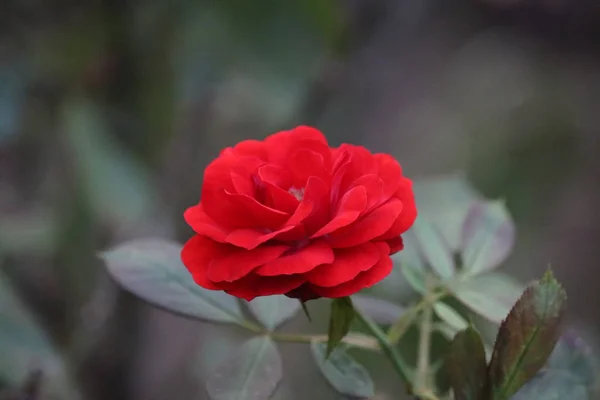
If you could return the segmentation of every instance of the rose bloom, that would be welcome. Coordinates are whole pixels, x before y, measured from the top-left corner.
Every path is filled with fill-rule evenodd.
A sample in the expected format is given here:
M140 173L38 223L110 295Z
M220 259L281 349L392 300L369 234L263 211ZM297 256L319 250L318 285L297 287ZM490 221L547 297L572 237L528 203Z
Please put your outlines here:
M231 295L248 300L261 296L281 294L304 301L321 297L334 298L348 296L382 280L393 270L390 255L403 249L401 234L411 227L417 215L411 181L403 176L400 164L388 154L372 154L363 147L346 144L332 149L321 132L311 127L299 126L294 129L273 134L263 141L247 140L225 149L205 170L200 203L188 209L183 216L196 233L185 245L182 251L182 259L197 284L207 289L224 291Z

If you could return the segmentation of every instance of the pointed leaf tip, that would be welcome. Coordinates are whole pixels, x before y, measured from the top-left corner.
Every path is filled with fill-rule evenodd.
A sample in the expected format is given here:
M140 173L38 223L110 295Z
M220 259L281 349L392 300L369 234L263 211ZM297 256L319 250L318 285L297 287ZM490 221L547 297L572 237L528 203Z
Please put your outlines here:
M500 328L489 367L490 379L493 400L507 400L512 396L543 367L553 350L560 336L560 327L566 304L566 295L562 287L549 271L541 280L528 287L514 306Z

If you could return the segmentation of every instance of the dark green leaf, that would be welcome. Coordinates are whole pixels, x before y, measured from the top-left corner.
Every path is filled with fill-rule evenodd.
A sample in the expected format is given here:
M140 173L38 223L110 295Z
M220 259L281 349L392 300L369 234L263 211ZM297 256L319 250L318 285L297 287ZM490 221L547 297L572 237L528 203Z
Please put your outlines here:
M124 288L143 299L155 305L177 313L198 318L221 322L237 322L243 319L239 305L236 299L222 292L207 290L197 285L181 261L181 245L170 241L155 239L141 239L128 242L101 254L110 273Z
M306 302L300 301L299 300L303 312L309 321L312 321L312 319L310 315L310 313L306 304Z
M313 342L311 345L312 353L317 364L324 376L333 387L340 393L347 396L358 397L371 397L374 393L374 385L368 372L365 367L360 364L348 355L344 346L337 347L326 360L326 347L323 343Z
M355 308L367 315L375 322L382 325L390 325L397 321L402 316L406 310L401 306L386 300L362 295L353 295L352 300Z
M412 231L416 237L418 244L423 256L427 263L437 274L441 278L447 280L451 279L455 273L455 267L453 258L453 254L445 240L435 226L428 220L420 215L413 226Z
M547 272L542 280L527 288L500 327L489 368L491 389L494 400L507 400L514 394L543 367L552 352L560 334L560 326L566 303L566 295L560 284L555 280L551 273Z
M326 356L325 358L327 358L348 332L355 313L350 297L345 297L341 298L333 299L331 305L331 312L329 326L327 347Z
M275 343L268 336L261 336L250 339L234 352L224 361L217 366L207 381L207 390L211 400L268 400L282 378L282 360Z
M258 297L248 303L249 308L255 317L260 321L263 326L269 330L273 330L296 314L301 307L300 302L296 299L294 299L281 295L269 296Z
M451 343L449 352L446 359L446 365L449 381L454 391L454 396L455 400L487 400L485 394L487 378L487 369L484 346L480 334L470 325L466 330L459 332Z
M478 314L493 322L499 323L504 319L523 291L523 286L505 274L496 272L488 272L486 274L474 277L470 277L465 281L459 282L451 286L454 293L459 300L472 310Z
M479 202L473 205L469 211L462 230L462 257L464 269L471 273L478 273L495 268L508 256L514 244L515 236L515 227L503 201L495 201L493 202Z
M65 364L59 353L52 345L51 341L39 325L30 311L13 290L9 283L8 279L0 270L0 381L15 387L20 386L30 375L34 369L43 370L45 383L43 389L44 396L68 400L80 398L67 372Z

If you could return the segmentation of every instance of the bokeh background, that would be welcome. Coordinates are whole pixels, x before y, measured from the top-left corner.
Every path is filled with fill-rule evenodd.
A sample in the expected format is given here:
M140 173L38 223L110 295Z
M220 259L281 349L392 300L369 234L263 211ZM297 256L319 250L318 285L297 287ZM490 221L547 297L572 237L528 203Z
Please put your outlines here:
M524 282L539 276L550 264L570 295L569 320L593 339L599 326L600 185L600 3L594 0L109 0L0 0L0 257L2 277L19 294L75 370L77 382L86 399L206 399L202 377L244 334L240 330L182 319L146 305L116 287L105 272L96 252L124 240L141 236L158 236L184 241L192 234L181 218L184 208L197 202L204 167L225 146L304 123L323 129L333 146L348 141L395 155L411 178L462 172L486 197L505 198L518 226L518 242L505 269ZM340 399L318 374L304 345L286 343L283 347L286 374L276 399ZM399 386L378 359L366 360L382 392L376 399L396 399ZM314 329L300 315L285 328L291 331ZM11 364L1 353L0 364Z

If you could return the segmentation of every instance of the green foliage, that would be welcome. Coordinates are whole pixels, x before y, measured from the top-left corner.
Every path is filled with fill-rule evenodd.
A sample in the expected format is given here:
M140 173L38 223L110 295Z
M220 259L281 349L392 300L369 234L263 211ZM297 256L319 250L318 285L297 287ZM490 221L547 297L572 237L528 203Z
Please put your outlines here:
M455 400L483 400L487 398L486 390L487 388L487 367L484 346L480 335L471 325L457 334L450 345L449 351L446 357L446 368L449 380L454 392L454 396Z
M345 346L338 346L328 357L326 353L326 345L313 341L311 345L312 354L320 370L329 383L340 393L344 395L361 398L374 396L374 385L368 372L365 367L348 355Z
M236 350L215 368L207 382L207 390L212 400L261 400L268 399L274 391L282 377L282 360L276 345L268 336L259 336L245 342L240 348Z
M563 289L549 271L543 279L532 286L528 287L500 327L489 368L490 375L489 380L493 400L507 400L514 394L543 367L552 352L560 334L560 326L566 304L566 295Z
M355 313L352 301L349 297L342 297L344 298L333 299L331 305L331 310L328 334L326 357L327 358L348 332Z
M65 400L76 400L80 397L68 373L65 361L34 317L31 312L12 289L6 276L0 270L0 381L14 387L19 386L37 369L42 372L44 379L44 384L41 391L42 395L58 397Z
M275 329L280 325L294 316L298 312L301 307L301 303L297 300L282 295L278 296L271 296L259 297L254 299L248 303L248 307L253 314L264 327L271 331Z
M176 313L217 322L240 323L243 319L240 307L236 299L222 292L206 290L195 284L190 274L180 260L181 246L168 241L153 239L146 239L127 242L101 254L111 275L125 288L145 300L155 305Z
M454 264L453 255L451 250L438 230L431 222L424 217L420 216L412 227L412 230L417 239L418 244L428 265L437 273L439 277L445 280L450 280L454 276L456 268Z
M382 325L390 325L396 321L406 312L405 308L395 303L383 299L362 295L353 295L352 300L353 304L356 309L370 316L373 320L375 322Z

